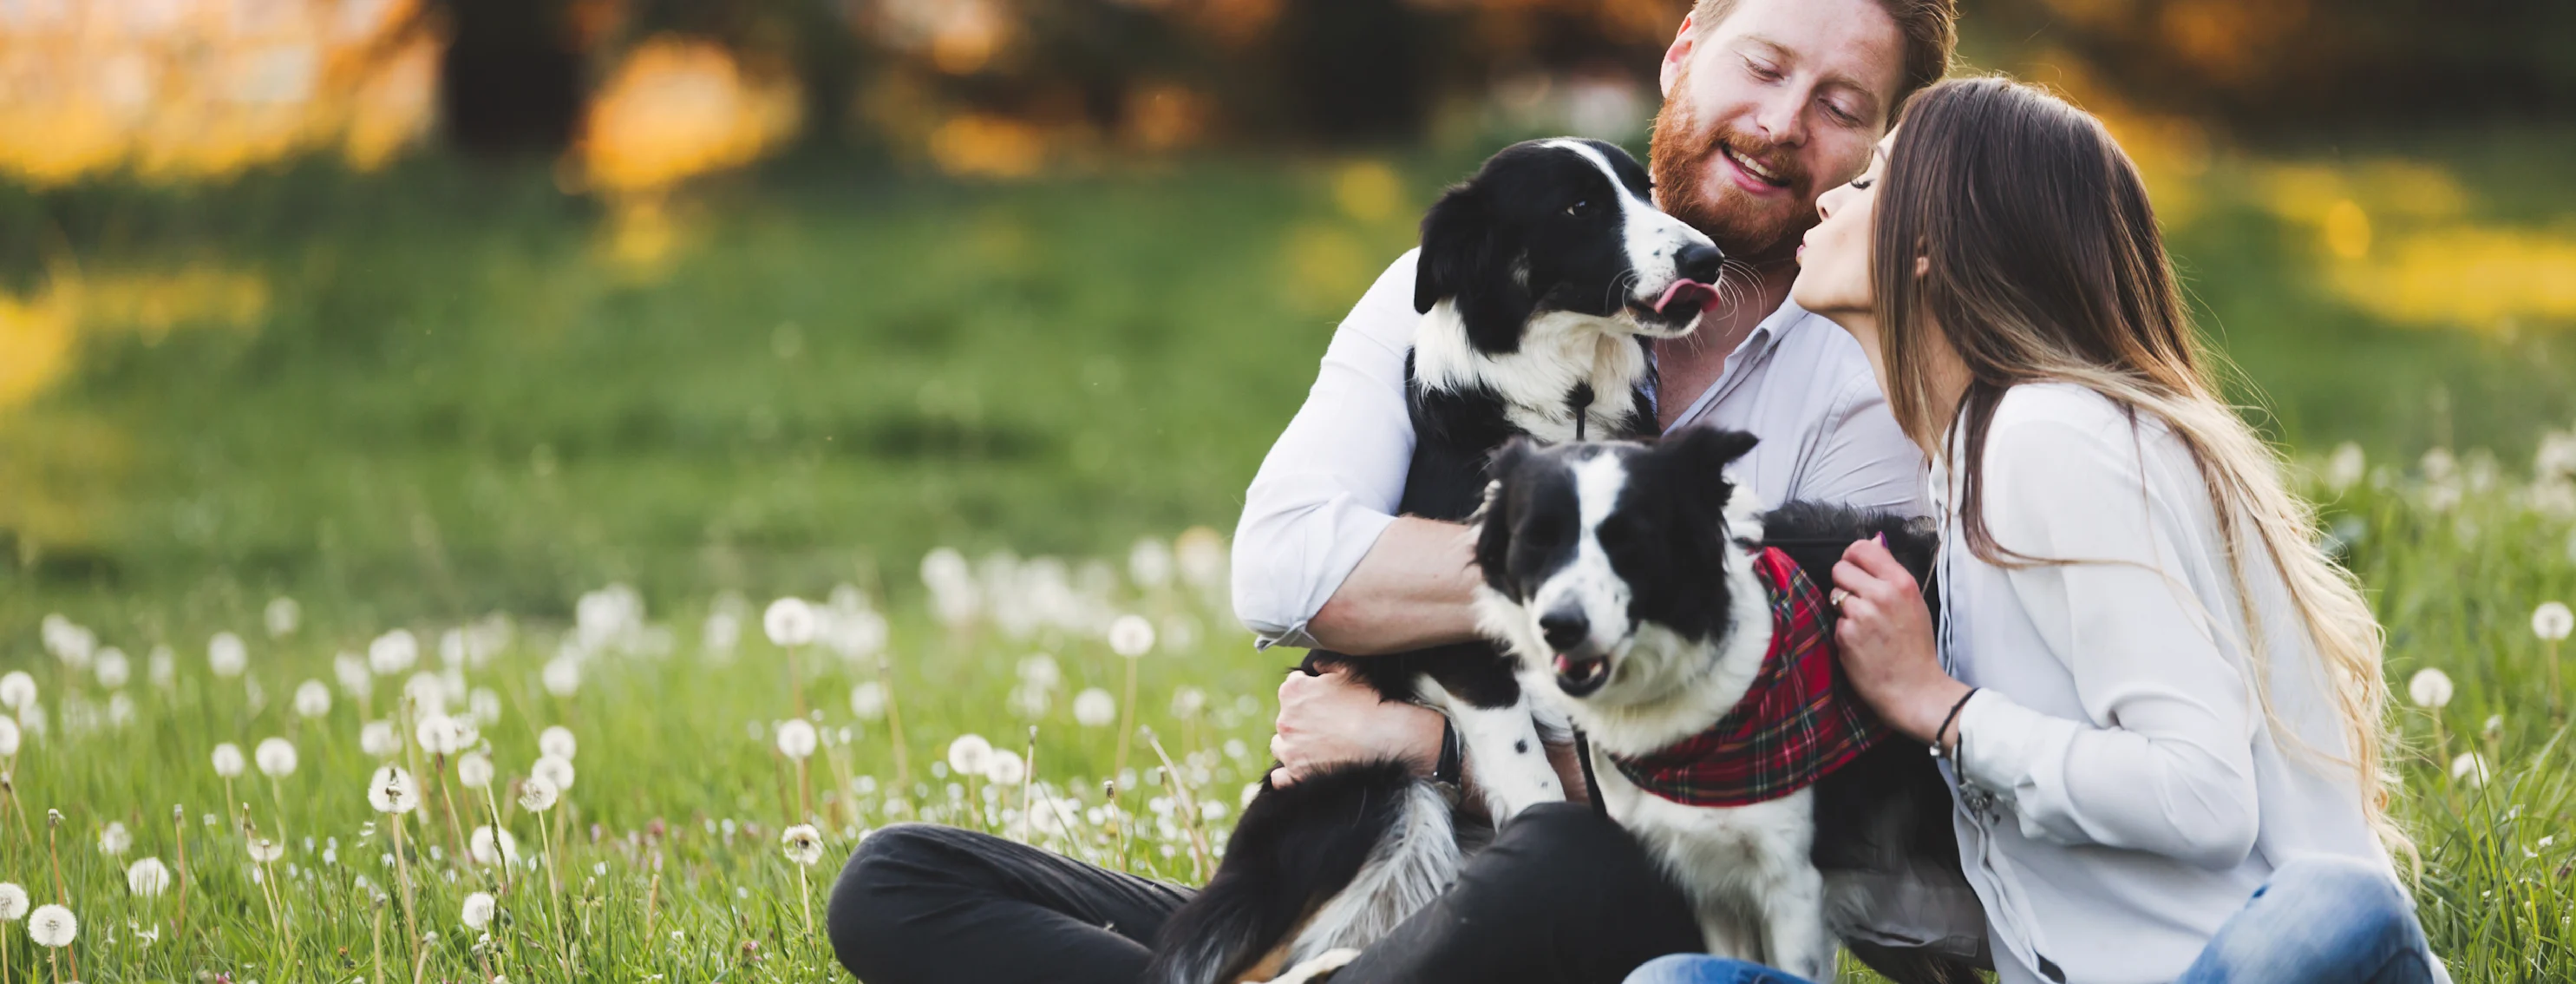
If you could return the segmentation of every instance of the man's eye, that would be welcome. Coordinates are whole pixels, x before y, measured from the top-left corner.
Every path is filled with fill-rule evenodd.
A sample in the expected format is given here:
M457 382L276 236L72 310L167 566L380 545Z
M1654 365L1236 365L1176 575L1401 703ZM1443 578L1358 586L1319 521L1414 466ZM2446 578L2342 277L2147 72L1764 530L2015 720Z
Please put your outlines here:
M1748 60L1746 64L1748 69L1755 77L1765 80L1777 80L1780 76L1779 71L1772 66L1758 62Z

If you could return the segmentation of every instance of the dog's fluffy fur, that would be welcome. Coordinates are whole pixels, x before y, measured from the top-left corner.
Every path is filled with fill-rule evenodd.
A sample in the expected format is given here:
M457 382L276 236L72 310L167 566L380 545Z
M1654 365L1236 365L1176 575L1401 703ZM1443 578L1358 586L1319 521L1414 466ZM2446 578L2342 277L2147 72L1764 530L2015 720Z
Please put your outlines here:
M1853 924L1870 908L1864 894L1895 880L1929 878L1965 892L1948 823L1948 796L1921 745L1892 737L1814 785L1775 800L1735 807L1688 806L1637 789L1605 757L1644 757L1710 728L1742 699L1765 659L1774 630L1765 590L1752 569L1752 550L1779 542L1821 588L1844 544L1883 533L1899 559L1922 578L1935 546L1928 530L1893 516L1807 503L1766 512L1723 474L1756 440L1743 433L1695 428L1656 444L1611 441L1540 450L1516 443L1499 454L1476 550L1484 581L1477 602L1481 627L1517 655L1523 686L1587 734L1597 759L1598 797L1692 899L1710 952L1763 962L1809 979L1830 979L1838 936L1851 939L1862 959L1902 982L1973 981L1972 961L1923 949L1894 950Z
M1697 326L1724 258L1705 236L1651 206L1647 174L1629 155L1606 142L1560 139L1521 143L1496 154L1471 180L1446 192L1424 220L1414 303L1422 315L1407 363L1408 407L1417 442L1399 512L1465 521L1482 501L1488 455L1510 438L1641 437L1653 431L1645 339L1685 335ZM1161 984L1199 984L1262 977L1333 951L1363 948L1451 884L1463 854L1490 831L1461 826L1446 796L1399 761L1378 761L1326 769L1284 789L1264 788L1247 808L1209 885L1167 923L1146 979ZM1299 671L1337 662L1389 700L1416 701L1448 714L1477 773L1486 814L1499 824L1535 803L1565 798L1542 749L1541 726L1506 656L1484 642L1362 659L1315 653Z

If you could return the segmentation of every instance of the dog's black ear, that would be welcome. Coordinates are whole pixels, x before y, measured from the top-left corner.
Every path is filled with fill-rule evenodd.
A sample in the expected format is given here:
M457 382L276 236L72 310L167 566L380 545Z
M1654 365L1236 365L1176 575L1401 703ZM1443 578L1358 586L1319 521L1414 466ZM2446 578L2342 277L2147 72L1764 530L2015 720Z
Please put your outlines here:
M1421 247L1418 255L1414 302L1417 313L1428 313L1438 302L1462 293L1490 252L1493 216L1478 186L1468 183L1450 187L1424 216L1421 226Z
M1702 504L1713 514L1722 512L1732 497L1735 488L1725 475L1725 468L1757 445L1759 439L1750 433L1707 426L1690 426L1662 438L1651 452L1671 479L1680 482L1689 494L1686 500Z
M1496 591L1508 594L1507 564L1512 534L1509 495L1515 474L1527 459L1534 446L1528 438L1516 436L1497 449L1489 460L1486 473L1489 477L1482 502L1473 520L1478 526L1475 560L1485 583Z

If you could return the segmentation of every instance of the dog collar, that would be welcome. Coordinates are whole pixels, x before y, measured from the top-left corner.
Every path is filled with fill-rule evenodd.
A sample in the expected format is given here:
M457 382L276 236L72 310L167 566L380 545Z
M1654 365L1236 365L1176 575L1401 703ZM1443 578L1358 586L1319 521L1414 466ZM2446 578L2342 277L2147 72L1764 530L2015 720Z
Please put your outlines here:
M1709 728L1664 749L1640 757L1605 756L1631 783L1661 798L1691 806L1740 806L1777 799L1803 789L1863 753L1887 733L1884 725L1841 677L1827 628L1823 596L1786 553L1767 546L1753 558L1753 568L1768 597L1773 632L1760 670L1736 706Z

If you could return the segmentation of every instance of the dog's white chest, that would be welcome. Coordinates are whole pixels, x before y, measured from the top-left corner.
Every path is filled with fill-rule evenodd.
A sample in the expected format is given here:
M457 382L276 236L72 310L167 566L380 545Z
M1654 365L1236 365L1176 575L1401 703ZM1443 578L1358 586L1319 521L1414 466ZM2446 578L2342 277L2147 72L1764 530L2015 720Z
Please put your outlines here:
M1605 762L1599 770L1605 807L1655 859L1694 906L1710 953L1764 962L1819 981L1830 971L1833 945L1823 926L1821 877L1809 861L1813 835L1812 791L1806 789L1771 801L1735 807L1697 807L1666 800L1628 782Z
M1420 383L1434 390L1461 391L1479 387L1489 389L1503 400L1507 422L1544 443L1560 443L1575 439L1575 415L1567 397L1581 386L1589 389L1593 400L1583 411L1588 423L1585 436L1596 439L1619 436L1636 389L1645 381L1650 365L1630 317L1547 312L1530 319L1517 351L1496 355L1479 351L1470 344L1453 304L1444 300L1424 316L1415 336L1415 374Z

